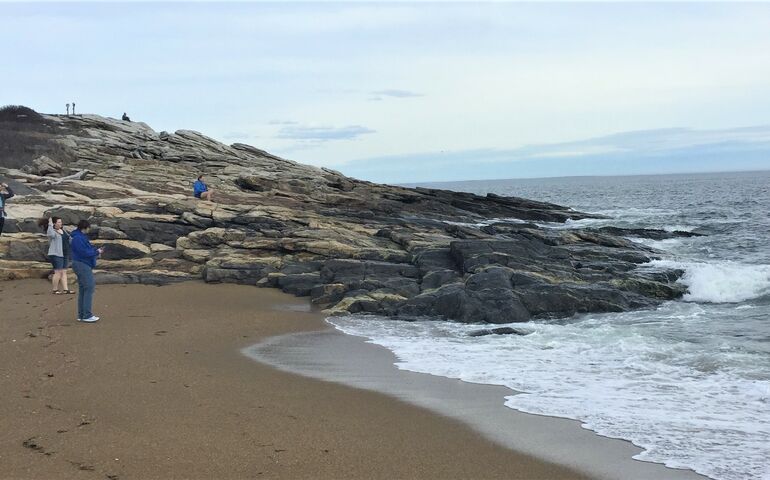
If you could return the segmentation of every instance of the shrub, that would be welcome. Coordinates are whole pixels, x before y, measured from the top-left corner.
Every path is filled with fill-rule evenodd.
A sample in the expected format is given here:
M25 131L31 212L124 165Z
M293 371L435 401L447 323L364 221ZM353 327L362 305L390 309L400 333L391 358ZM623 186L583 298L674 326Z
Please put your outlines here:
M8 105L0 108L0 122L6 121L11 122L36 123L46 123L44 117L34 110L28 107L19 105Z

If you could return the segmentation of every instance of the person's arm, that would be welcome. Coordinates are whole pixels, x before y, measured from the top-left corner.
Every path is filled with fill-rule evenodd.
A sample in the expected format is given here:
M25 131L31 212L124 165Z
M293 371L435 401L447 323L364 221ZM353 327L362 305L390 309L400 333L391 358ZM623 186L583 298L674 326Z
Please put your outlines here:
M9 199L15 196L15 195L12 189L7 184L3 183L2 186L6 189L8 193L2 195L4 199L5 200Z
M98 257L101 253L101 251L103 250L95 248L86 238L86 243L88 250L88 256L93 257Z
M100 253L100 251L93 247L85 236L78 235L72 239L70 247L72 251L77 253L81 257L86 258L93 257L97 257Z
M56 234L57 234L54 228L52 219L50 217L49 220L47 230L47 236L52 239L56 238Z

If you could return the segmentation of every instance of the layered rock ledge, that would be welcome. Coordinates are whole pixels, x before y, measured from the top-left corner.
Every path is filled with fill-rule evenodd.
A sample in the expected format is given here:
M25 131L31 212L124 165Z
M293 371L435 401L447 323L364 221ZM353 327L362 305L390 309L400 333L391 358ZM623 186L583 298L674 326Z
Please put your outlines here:
M684 294L685 288L676 282L681 271L654 270L643 265L658 256L653 249L629 240L629 236L660 238L678 234L645 230L557 228L569 219L578 220L593 217L563 206L518 198L382 185L349 178L333 170L299 164L244 144L225 145L194 131L156 132L147 125L91 115L67 116L42 115L34 119L0 121L0 130L15 131L16 150L0 151L0 175L16 189L17 196L9 202L9 218L0 241L0 279L46 276L50 270L45 257L47 242L35 222L44 215L57 215L69 226L84 218L92 221L94 243L109 246L97 269L97 282L160 284L194 278L278 288L293 294L307 296L332 314L367 312L405 318L431 316L466 322L502 323L569 316L579 312L606 312L651 307ZM192 183L201 172L216 192L215 203L192 199ZM23 167L8 151L27 153Z

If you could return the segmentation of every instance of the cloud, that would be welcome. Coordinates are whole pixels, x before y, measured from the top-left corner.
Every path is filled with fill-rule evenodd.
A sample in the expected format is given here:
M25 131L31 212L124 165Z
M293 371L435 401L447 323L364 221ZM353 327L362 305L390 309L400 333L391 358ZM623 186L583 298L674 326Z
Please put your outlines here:
M701 130L678 128L625 132L586 140L544 145L534 145L513 149L485 149L419 153L362 159L335 167L345 174L361 179L392 183L412 183L424 181L450 181L590 175L621 175L760 170L770 170L770 126L716 130Z
M420 93L405 90L393 89L386 89L384 90L369 92L376 97L372 99L380 99L378 97L383 97L381 96L396 98L404 98L421 97L425 95Z
M354 125L341 127L319 126L307 126L287 125L280 129L275 138L307 141L322 142L336 140L352 140L362 135L374 133L376 131L359 125Z
M280 120L273 120L267 123L270 125L298 125L298 122L294 121Z

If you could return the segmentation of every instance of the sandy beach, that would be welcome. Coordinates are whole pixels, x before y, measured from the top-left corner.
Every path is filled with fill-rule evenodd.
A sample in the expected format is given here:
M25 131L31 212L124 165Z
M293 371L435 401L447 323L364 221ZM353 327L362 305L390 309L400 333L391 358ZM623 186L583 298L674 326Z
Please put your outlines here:
M134 285L99 285L93 310L104 319L95 325L75 322L75 296L54 296L43 279L0 283L0 362L4 366L0 378L0 477L11 479L244 478L469 478L548 479L585 478L575 472L502 447L459 422L384 395L286 373L258 363L239 353L241 349L273 335L327 329L318 313L310 311L308 302L270 289L231 285L209 285L193 282L161 287Z

